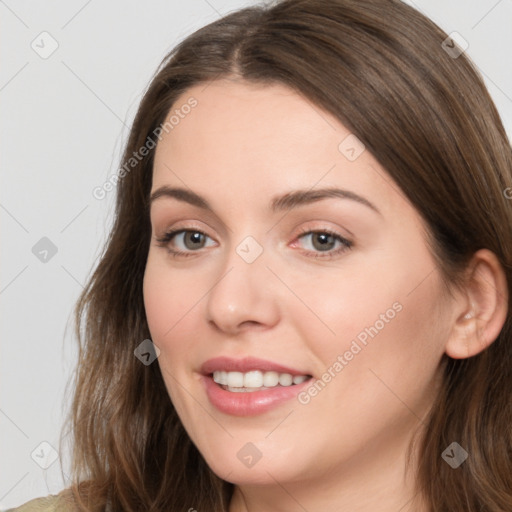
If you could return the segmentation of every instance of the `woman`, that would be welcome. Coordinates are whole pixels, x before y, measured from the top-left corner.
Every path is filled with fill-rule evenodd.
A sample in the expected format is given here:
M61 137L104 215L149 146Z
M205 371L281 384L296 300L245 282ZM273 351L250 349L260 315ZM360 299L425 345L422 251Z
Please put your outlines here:
M73 485L57 497L48 497L18 509L113 511L335 511L512 511L511 419L512 361L510 294L512 283L512 151L498 114L479 76L453 40L413 8L394 0L283 0L270 7L253 7L230 14L189 36L166 58L143 98L131 131L117 183L116 219L102 259L77 305L77 333L82 343L70 426L74 434Z

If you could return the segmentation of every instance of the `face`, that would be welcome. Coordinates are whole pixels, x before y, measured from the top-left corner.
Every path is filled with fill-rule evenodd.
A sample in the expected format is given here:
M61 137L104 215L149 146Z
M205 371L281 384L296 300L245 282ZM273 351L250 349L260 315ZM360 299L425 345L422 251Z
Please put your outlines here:
M364 468L389 467L389 460L400 459L411 433L418 427L435 394L447 330L446 296L438 270L427 246L424 226L419 216L384 169L339 120L282 85L263 86L219 79L208 86L192 87L178 99L172 111L194 98L198 104L165 134L157 146L154 165L151 212L152 238L144 280L144 300L152 340L160 350L158 361L171 400L188 434L216 475L237 484L260 485L288 482L326 481L334 474L348 478Z

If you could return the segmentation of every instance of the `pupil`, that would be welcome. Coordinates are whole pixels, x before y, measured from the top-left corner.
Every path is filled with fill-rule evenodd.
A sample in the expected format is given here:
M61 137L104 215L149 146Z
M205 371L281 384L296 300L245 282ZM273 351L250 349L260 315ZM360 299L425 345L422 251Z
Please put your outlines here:
M313 240L314 240L313 244L315 245L315 248L323 249L323 250L331 248L329 247L326 248L326 244L332 243L333 241L333 236L328 234L316 234L317 238L315 236ZM320 243L318 247L316 246L315 241L316 240L320 240Z
M200 245L202 235L201 233L193 232L191 233L189 233L189 237L193 245L199 243Z

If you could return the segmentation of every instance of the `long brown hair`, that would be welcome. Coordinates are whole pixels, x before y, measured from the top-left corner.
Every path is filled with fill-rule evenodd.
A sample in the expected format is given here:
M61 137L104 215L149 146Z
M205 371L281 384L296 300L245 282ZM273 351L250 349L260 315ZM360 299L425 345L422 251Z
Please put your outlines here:
M512 204L503 192L512 185L512 150L499 116L479 74L468 58L448 51L447 34L420 13L397 0L284 0L236 11L191 34L166 56L142 100L125 148L125 163L146 143L165 120L178 97L192 86L228 76L262 84L283 83L337 118L364 143L427 222L431 247L446 283L456 284L471 256L482 247L494 252L505 270L508 288L512 292ZM168 396L158 364L144 365L134 356L134 349L150 335L144 310L142 286L151 233L148 207L154 153L154 149L119 177L114 223L102 256L76 306L76 331L80 347L74 399L68 422L73 441L73 483L70 490L86 511L226 511L235 486L215 476L187 435ZM468 359L445 359L444 383L431 411L421 446L416 484L433 512L512 511L512 323L510 311L500 335L489 348ZM441 453L456 440L470 455L456 471L441 459Z

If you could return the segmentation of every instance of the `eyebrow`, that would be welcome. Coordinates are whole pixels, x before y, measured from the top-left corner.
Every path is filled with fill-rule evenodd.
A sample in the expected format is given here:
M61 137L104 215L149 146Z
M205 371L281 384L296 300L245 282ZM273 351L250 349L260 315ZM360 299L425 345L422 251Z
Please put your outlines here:
M380 215L382 215L378 208L367 199L351 191L337 188L325 188L313 190L297 190L272 198L270 205L271 211L275 213L290 210L297 207L310 204L324 199L333 198L348 199L364 205L373 210ZM173 198L214 213L213 209L206 199L192 191L188 189L180 188L174 188L167 186L162 186L153 192L150 197L150 205L156 200L164 197Z

